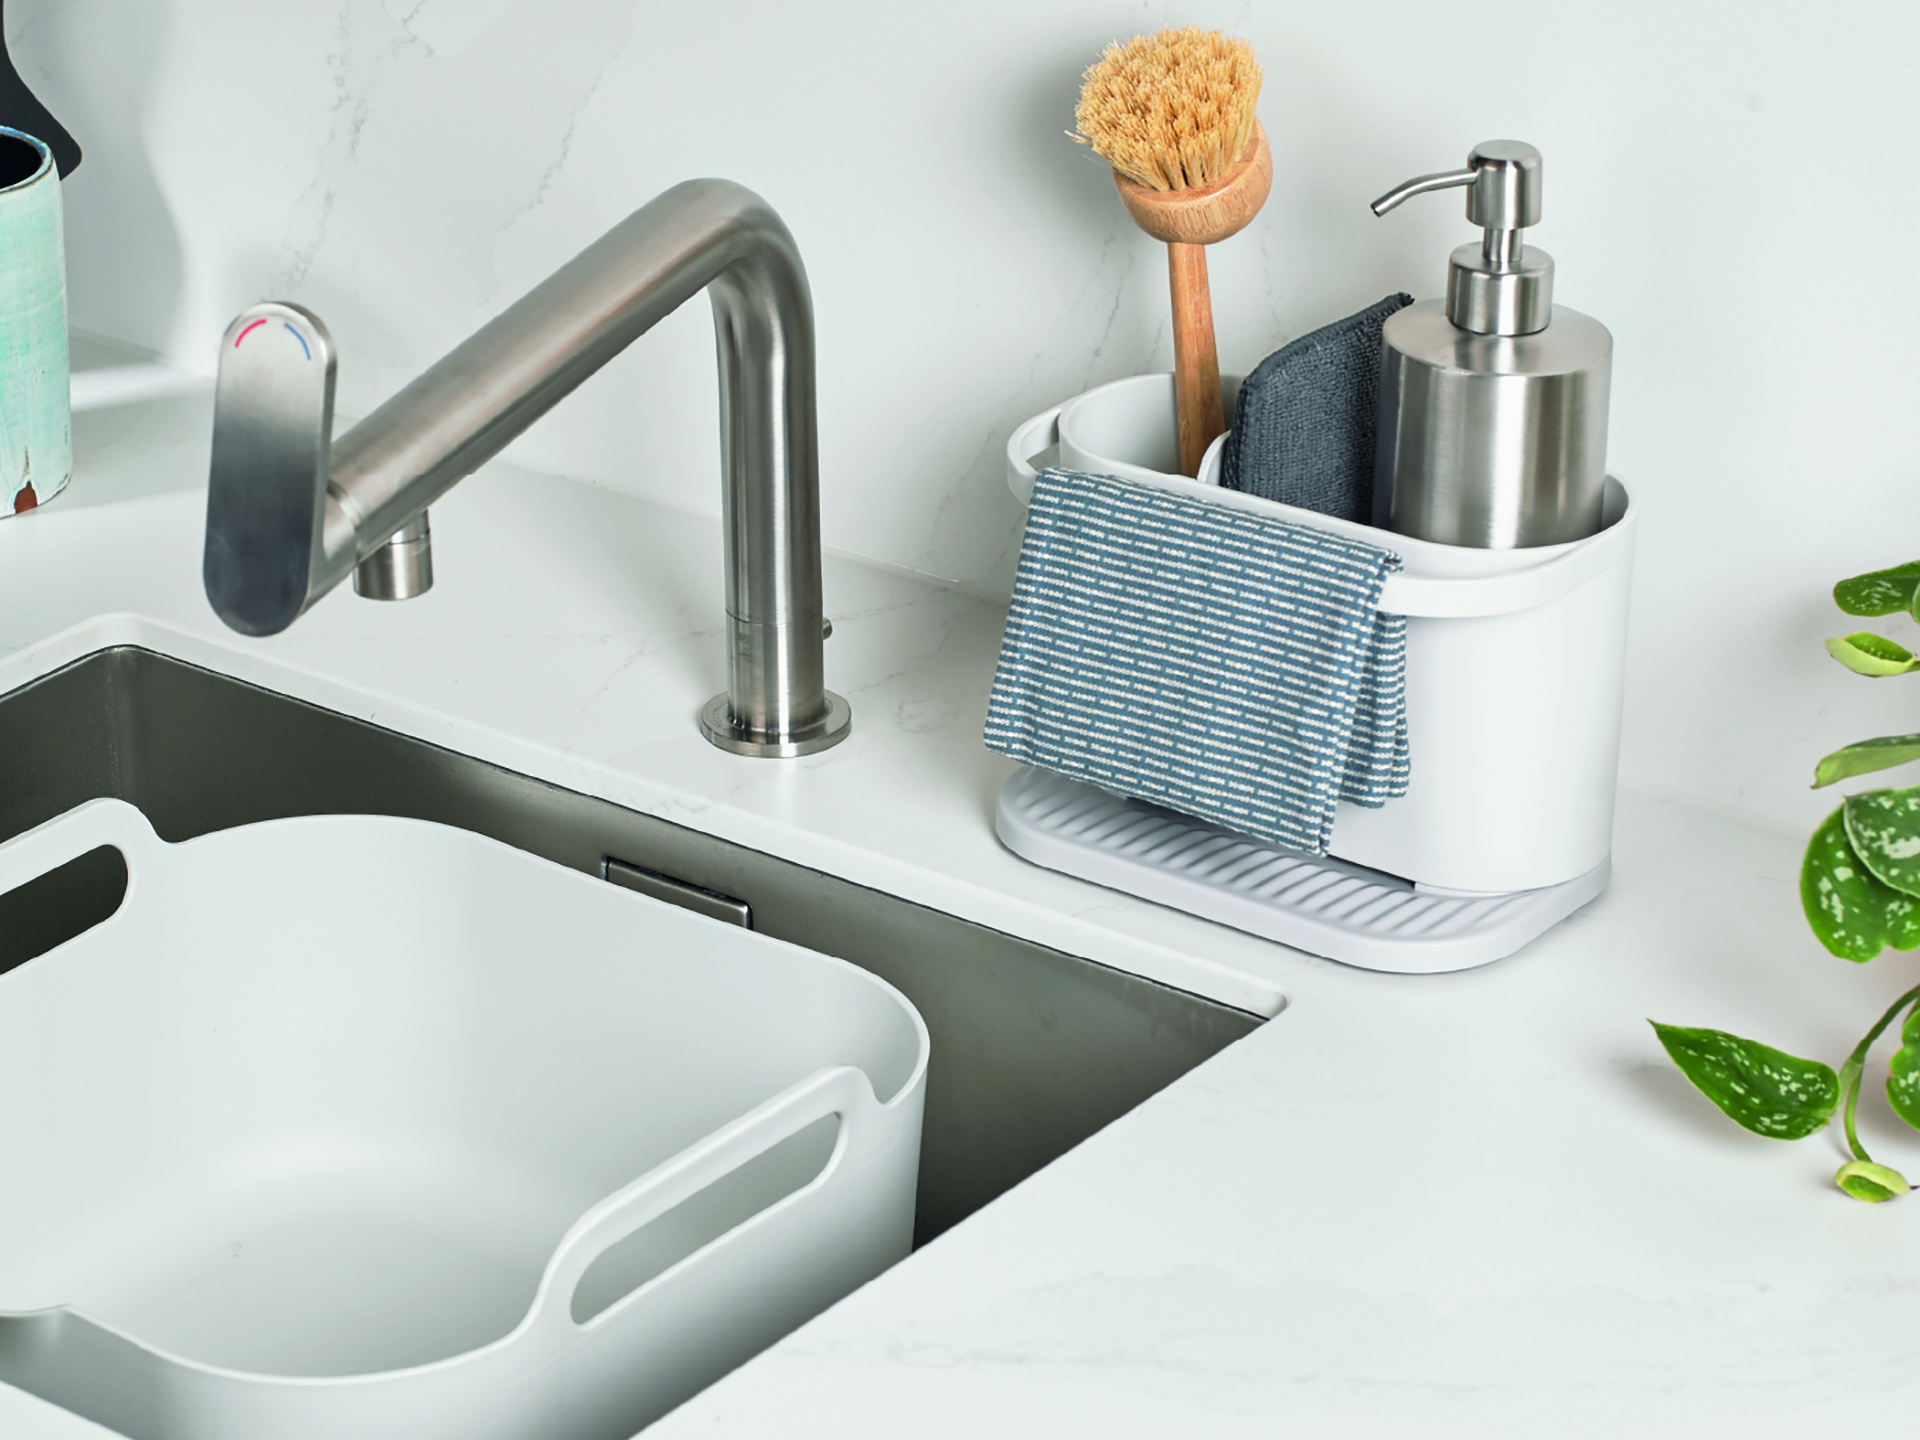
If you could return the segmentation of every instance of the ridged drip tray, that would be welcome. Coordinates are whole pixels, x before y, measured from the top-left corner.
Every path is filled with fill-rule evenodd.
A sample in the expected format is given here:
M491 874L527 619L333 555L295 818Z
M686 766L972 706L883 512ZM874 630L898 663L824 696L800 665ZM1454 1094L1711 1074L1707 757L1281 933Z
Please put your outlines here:
M1479 966L1511 954L1601 893L1609 878L1610 862L1557 886L1502 894L1460 895L1426 891L1398 878L1330 857L1313 857L1048 772L1022 766L1001 788L995 830L1009 849L1038 864L1356 967L1400 973L1440 973Z

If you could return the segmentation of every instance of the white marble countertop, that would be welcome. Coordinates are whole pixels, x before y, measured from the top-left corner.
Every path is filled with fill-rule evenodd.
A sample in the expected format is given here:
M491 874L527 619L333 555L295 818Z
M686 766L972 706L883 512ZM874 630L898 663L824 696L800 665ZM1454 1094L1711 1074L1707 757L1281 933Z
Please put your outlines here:
M724 756L698 737L693 713L723 682L718 525L585 487L493 466L434 507L436 589L397 607L333 595L281 637L253 642L224 632L198 590L207 415L202 395L138 395L76 418L77 476L70 494L0 529L0 693L108 643L142 645L1105 963L1277 1018L661 1422L657 1435L954 1435L1783 1435L1850 1421L1907 1421L1920 1397L1920 1246L1913 1205L1858 1206L1827 1184L1841 1153L1831 1136L1786 1146L1737 1131L1667 1065L1644 1019L1722 1026L1837 1061L1913 969L1907 956L1860 968L1827 957L1804 931L1794 890L1800 842L1673 803L1623 794L1610 893L1517 956L1480 972L1415 979L1354 971L1026 865L992 837L992 799L1008 768L978 743L1002 612L993 602L830 555L828 677L854 706L853 738L827 754L781 765ZM105 1433L0 1386L0 1435L51 1440ZM1914 1147L1870 1088L1863 1134L1895 1164Z

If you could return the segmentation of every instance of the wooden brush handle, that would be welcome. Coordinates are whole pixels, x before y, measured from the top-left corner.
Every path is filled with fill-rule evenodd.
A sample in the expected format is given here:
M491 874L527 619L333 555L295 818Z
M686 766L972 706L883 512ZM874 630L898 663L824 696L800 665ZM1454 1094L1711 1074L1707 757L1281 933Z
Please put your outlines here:
M1170 243L1168 249L1175 364L1175 389L1180 468L1183 476L1196 477L1206 448L1226 428L1213 324L1205 246L1197 244Z
M1256 122L1242 158L1215 184L1188 191L1155 191L1114 172L1114 183L1128 213L1148 234L1168 244L1175 357L1175 383L1181 470L1188 477L1196 476L1206 448L1225 428L1204 246L1227 238L1247 226L1267 198L1271 186L1272 160L1264 129Z

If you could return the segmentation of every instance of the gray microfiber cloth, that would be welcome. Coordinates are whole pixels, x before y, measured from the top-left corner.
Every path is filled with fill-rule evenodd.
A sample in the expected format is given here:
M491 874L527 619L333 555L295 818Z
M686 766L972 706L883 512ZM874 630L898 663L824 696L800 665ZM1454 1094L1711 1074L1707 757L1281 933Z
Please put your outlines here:
M1293 341L1263 360L1240 388L1233 424L1222 454L1222 486L1278 502L1361 523L1373 522L1372 494L1383 325L1392 314L1414 302L1402 292Z

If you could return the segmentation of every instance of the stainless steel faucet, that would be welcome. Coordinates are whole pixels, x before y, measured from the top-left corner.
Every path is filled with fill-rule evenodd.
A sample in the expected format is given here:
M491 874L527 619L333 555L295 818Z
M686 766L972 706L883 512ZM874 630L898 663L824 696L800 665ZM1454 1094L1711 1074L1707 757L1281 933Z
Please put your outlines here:
M642 207L334 442L335 347L319 318L297 305L267 301L236 316L223 338L218 375L203 573L207 598L226 625L249 636L279 633L353 571L359 593L392 600L419 594L432 584L427 506L501 450L594 372L703 288L712 300L719 360L729 686L700 711L701 730L715 745L741 755L796 756L824 750L848 734L851 709L824 686L818 470L812 313L806 273L793 238L775 212L754 193L729 181L684 182Z

